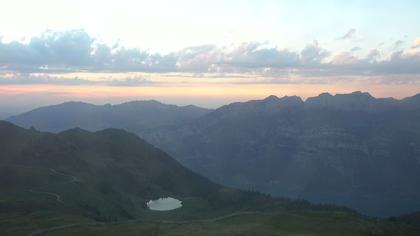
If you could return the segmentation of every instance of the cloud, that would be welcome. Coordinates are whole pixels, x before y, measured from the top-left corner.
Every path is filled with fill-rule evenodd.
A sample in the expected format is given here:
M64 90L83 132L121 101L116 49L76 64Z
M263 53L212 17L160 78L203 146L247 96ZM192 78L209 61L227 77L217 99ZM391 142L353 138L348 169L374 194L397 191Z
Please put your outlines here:
M47 75L38 75L23 73L9 73L0 75L0 85L21 85L40 84L44 84L67 85L90 85L96 83L90 80L82 79L76 77L74 78L63 78L55 77Z
M55 76L51 76L47 74L18 73L7 73L0 75L0 85L32 85L37 84L60 85L68 85L72 86L79 85L90 85L113 86L133 87L142 86L146 86L151 85L157 83L153 81L142 77L130 77L119 79L107 78L103 78L99 80L94 80L82 79L77 77L69 78L64 78Z
M94 40L83 31L76 30L61 32L54 32L48 31L44 33L39 37L33 37L27 45L19 42L14 41L7 44L0 42L0 63L4 65L17 65L40 66L46 65L63 66L69 67L86 65L89 61L91 57L90 53L90 49Z
M152 85L156 83L156 82L153 81L145 78L139 77L130 77L128 78L116 80L104 81L98 83L103 84L110 86L130 87L135 87Z
M397 51L392 54L389 59L383 60L379 60L381 53L378 49L372 49L366 57L360 58L355 57L351 52L345 51L337 53L333 56L331 62L327 64L324 64L324 68L325 74L336 75L387 75L420 75L420 52L411 52ZM420 76L416 78L420 81Z
M393 48L396 49L400 48L400 47L406 42L402 40L398 40L394 42Z
M330 53L324 49L322 49L319 45L317 41L314 41L313 43L306 46L301 52L301 60L303 64L310 64L308 65L316 64L320 64Z
M420 46L420 37L417 37L414 42L413 47L412 45L413 50L415 48L419 48Z
M377 49L371 49L369 52L368 56L367 54L367 60L370 62L377 61L380 56L381 56L381 52Z
M354 28L352 28L348 30L345 34L338 38L340 40L345 40L354 39L356 35L356 29Z
M108 79L102 82L86 80L81 78L66 79L46 76L33 76L34 72L45 75L54 72L134 72L165 73L169 72L198 74L202 73L225 74L246 74L270 77L286 77L299 75L310 76L330 76L402 74L420 74L420 52L416 49L420 44L420 38L416 39L412 50L404 50L400 47L387 58L376 47L367 52L364 57L360 47L354 47L347 51L339 51L333 52L324 48L316 41L306 45L303 49L299 51L273 46L268 43L251 42L223 47L209 44L190 47L174 52L166 54L152 53L136 48L127 48L119 44L109 46L90 36L84 30L71 30L63 32L54 32L48 31L39 36L32 38L26 43L16 41L5 43L0 38L0 71L16 74L15 78L0 78L0 83L17 84L39 83L72 84L97 84L113 86L143 86L153 82L143 78L128 78L124 81ZM341 38L345 39L354 38L356 30L352 28ZM396 41L394 45L403 45L403 42Z
M206 72L244 72L257 69L258 68L284 68L298 66L300 63L300 56L298 53L285 49L279 49L275 47L269 47L264 43L250 42L252 43L245 43L228 48L224 47L217 47L214 45L205 45L186 48L172 55L176 61L177 71L182 72L195 72L199 73Z
M182 50L178 52L173 55L174 59L176 62L176 66L178 71L187 72L208 72L212 65L217 65L223 63L223 53L220 48L213 45L200 45L202 46L189 47Z
M397 51L399 52L394 52L391 56L389 60L379 62L374 65L374 69L379 73L386 74L420 74L420 52L411 52Z
M332 64L341 65L355 64L358 61L356 57L350 52L346 51L342 51L335 54L332 58L331 62Z
M112 47L99 43L82 30L71 30L63 32L55 32L47 31L40 36L31 38L28 44L15 41L8 43L4 43L0 40L0 64L3 68L7 68L13 70L28 71L57 70L80 71L86 70L97 71L144 71L155 72L174 71L176 62L170 55L164 56L157 54L153 54L134 48L125 48L117 45Z
M244 68L261 68L266 67L281 68L285 68L297 66L300 64L299 54L291 51L287 49L279 49L275 47L267 47L263 43L245 43L226 53L224 59L223 63L230 66Z

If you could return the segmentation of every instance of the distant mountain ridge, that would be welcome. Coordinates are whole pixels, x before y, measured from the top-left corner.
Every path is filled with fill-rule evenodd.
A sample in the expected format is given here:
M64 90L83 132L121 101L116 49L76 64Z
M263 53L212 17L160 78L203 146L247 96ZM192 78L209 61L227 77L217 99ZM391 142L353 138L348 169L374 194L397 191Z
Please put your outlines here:
M407 110L420 108L420 94L399 100L392 98L375 98L368 93L364 93L357 91L349 94L340 94L332 95L328 93L323 93L315 97L310 97L304 101L299 96L285 96L280 98L276 96L272 95L262 100L253 100L246 102L238 102L223 106L215 110L198 107L193 105L181 106L164 104L158 101L154 100L131 101L115 105L108 104L102 105L97 105L81 102L67 102L55 105L40 107L27 112L9 117L6 120L23 127L29 128L33 126L42 131L59 132L68 129L78 127L91 131L95 131L107 128L119 128L128 130L135 133L140 134L144 131L149 131L169 126L177 126L191 121L212 112L217 113L226 109L252 109L259 105L259 108L270 109L274 110L282 108L303 106L307 108L321 108L343 110L377 110L392 109Z
M92 131L95 131L107 128L121 128L138 133L145 130L166 126L179 124L201 116L212 110L191 105L185 106L167 105L154 100L146 100L144 101L133 101L115 105L106 104L104 105L96 105L80 102L68 102L56 105L38 108L20 115L10 117L7 120L20 126L29 128L33 126L40 130L54 132L59 132L71 128L78 127Z
M216 182L245 189L254 189L280 196L286 196L347 205L367 214L380 215L396 215L420 208L420 148L420 95L399 100L390 98L376 99L367 93L355 92L350 94L340 94L336 95L324 94L303 101L298 97L282 97L270 96L264 99L226 105L187 124L155 130L143 136L150 142L164 149L186 166L208 177Z
M237 102L223 106L219 109L229 108L250 107L258 105L261 105L266 108L275 109L289 107L296 107L303 106L307 108L324 108L340 110L363 110L367 111L372 110L395 109L393 108L404 109L416 109L420 108L420 94L419 94L401 99L390 98L376 98L365 92L356 91L348 94L340 94L332 95L329 93L322 93L317 96L308 98L304 101L299 96L285 96L280 98L274 95L271 95L261 100L252 100L245 102Z
M323 93L316 97L308 98L305 102L305 106L313 108L328 108L348 110L379 110L396 108L403 109L415 109L419 108L420 100L420 94L410 97L399 100L392 98L376 98L372 96L368 93L364 93L357 91L350 94L342 94L332 95L328 93Z

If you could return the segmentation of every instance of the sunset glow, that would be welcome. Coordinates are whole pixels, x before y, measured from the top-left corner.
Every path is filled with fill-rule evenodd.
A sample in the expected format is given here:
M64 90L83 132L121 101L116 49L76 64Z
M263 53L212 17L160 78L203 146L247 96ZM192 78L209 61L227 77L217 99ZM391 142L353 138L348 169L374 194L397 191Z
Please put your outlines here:
M358 90L368 92L377 97L408 97L420 92L420 28L414 23L419 21L418 11L420 5L414 1L404 1L398 4L394 1L353 1L346 3L339 1L268 1L205 1L198 3L194 1L155 1L120 1L117 5L99 1L77 1L71 2L42 0L37 2L20 0L7 3L0 10L0 108L2 117L38 106L73 100L80 100L98 103L117 103L129 100L156 99L169 103L182 104L193 104L214 108L230 102L261 98L274 94L278 96L297 95L306 98L323 92L346 93ZM393 17L394 12L405 12L397 17ZM9 101L19 101L13 107ZM395 27L379 27L380 24Z

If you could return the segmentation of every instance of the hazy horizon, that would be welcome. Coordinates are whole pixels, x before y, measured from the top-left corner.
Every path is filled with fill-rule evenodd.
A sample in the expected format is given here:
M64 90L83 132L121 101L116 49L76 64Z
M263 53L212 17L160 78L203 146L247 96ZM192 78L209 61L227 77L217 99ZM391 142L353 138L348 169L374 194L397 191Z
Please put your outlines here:
M138 1L134 3L124 0L118 2L78 1L71 2L44 0L35 2L20 0L6 3L0 12L0 117L42 106L74 100L100 104L145 99L155 99L166 103L182 105L192 104L204 107L214 108L230 102L262 98L272 94L279 96L296 95L305 98L324 92L334 93L349 93L353 91L366 91L377 97L388 97L401 98L411 96L420 92L420 29L416 24L420 19L417 10L420 3L413 1L300 1L202 1L198 3L194 1Z
M51 102L42 103L30 105L26 102L21 104L27 106L18 107L13 104L13 106L6 107L6 109L3 108L0 113L0 120L9 118L11 116L17 115L40 107L56 105L68 102L80 102L92 104L97 105L103 105L107 104L116 105L128 102L137 101L142 101L155 100L164 104L182 106L192 105L204 108L211 109L216 109L224 105L237 102L245 102L251 100L261 100L267 97L272 95L276 96L280 98L286 96L296 96L300 97L304 101L311 97L315 97L323 93L328 93L330 92L321 92L321 93L305 97L294 94L285 94L283 95L269 94L263 97L245 98L234 100L235 99L215 100L212 106L208 104L212 104L207 101L190 102L192 101L188 99L182 100L173 100L170 98L146 98L148 97L140 98L136 98L124 100L125 99L113 100L91 100L87 99L75 100L66 100ZM414 96L420 93L413 94L405 97L376 96L369 93L371 95L376 98L393 98L398 100L413 96ZM347 94L355 92L361 92L365 93L367 91L361 91L357 90L359 91L354 91L342 93L330 93L332 95L343 94Z

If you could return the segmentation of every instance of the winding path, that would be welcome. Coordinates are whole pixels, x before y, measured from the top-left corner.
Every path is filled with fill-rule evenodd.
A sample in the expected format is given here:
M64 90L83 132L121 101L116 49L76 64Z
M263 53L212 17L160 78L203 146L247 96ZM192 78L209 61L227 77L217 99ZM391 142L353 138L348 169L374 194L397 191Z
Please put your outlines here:
M55 174L58 175L59 175L70 178L70 180L66 183L70 183L79 181L77 177L70 175L65 174L61 172L59 172L52 168L50 168L50 171Z
M57 194L57 193L42 191L35 190L33 189L29 189L28 192L35 193L45 194L55 197L57 202L61 203L65 203L61 200L61 195Z
M33 188L29 189L28 188L28 192L33 193L44 194L55 197L56 201L62 204L64 204L64 203L61 199L61 195L57 193L44 191L40 190L36 190ZM58 183L59 185L71 183L79 181L77 177L70 175L65 174L56 170L52 168L50 168L49 171L56 175L60 175L65 177L70 178L70 179L71 180L60 183ZM47 185L43 187L39 187L36 189L40 189L48 187L54 185ZM31 167L25 167L28 168L33 168ZM58 184L53 184L56 185Z

